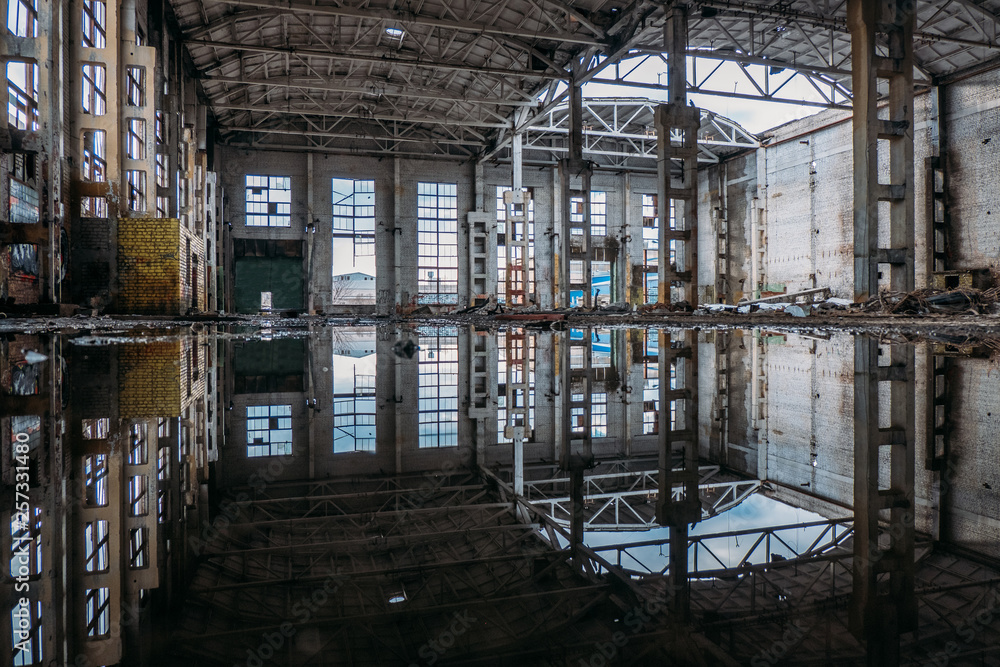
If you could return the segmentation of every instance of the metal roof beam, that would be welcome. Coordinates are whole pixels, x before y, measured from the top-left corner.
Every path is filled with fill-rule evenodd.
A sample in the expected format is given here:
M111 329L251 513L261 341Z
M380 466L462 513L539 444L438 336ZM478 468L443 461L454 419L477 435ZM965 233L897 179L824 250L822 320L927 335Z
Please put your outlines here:
M552 80L566 79L570 77L569 73L551 73L478 66L456 63L432 62L394 57L387 55L374 55L360 51L348 53L340 53L323 50L291 46L281 47L210 40L185 40L187 46L201 46L218 49L269 54L284 54L338 61L350 61L383 64L439 70L454 70L479 74L491 74L499 77Z
M511 126L508 124L467 119L461 120L451 119L440 116L435 117L425 116L396 116L385 114L371 114L352 112L323 111L289 106L285 101L278 101L279 106L269 107L250 105L213 105L213 109L220 111L241 111L308 116L390 121L411 125L423 123L439 125L456 125L466 127L506 128Z
M230 125L224 125L217 128L222 132L248 132L269 135L311 136L330 138L336 138L385 142L396 142L446 144L464 146L484 147L485 143L479 140L471 139L467 141L443 139L434 137L420 138L414 138L395 136L378 136L370 134L343 134L318 131L295 129L245 127Z
M506 106L520 106L537 107L539 102L524 100L514 101L498 98L472 98L440 91L432 91L406 86L397 90L382 92L374 92L372 87L366 87L335 85L298 78L251 79L236 77L212 76L203 76L199 78L207 84L219 83L231 85L275 87L363 95L385 95L396 97L427 99L438 101L458 102L481 105Z
M281 0L223 0L228 4L266 9L282 9L289 12L331 16L344 16L360 19L380 19L404 25L418 25L507 38L514 37L537 40L541 37L570 44L594 46L603 44L599 39L571 33L541 32L474 22L417 15L413 12L371 7L361 9L352 7L324 5L320 6Z

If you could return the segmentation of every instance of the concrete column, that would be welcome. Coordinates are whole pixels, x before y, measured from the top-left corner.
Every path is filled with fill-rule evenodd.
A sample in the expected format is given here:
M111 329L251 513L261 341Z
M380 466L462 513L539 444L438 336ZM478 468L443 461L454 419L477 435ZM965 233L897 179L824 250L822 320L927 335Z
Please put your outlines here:
M879 351L877 340L855 339L855 499L854 584L850 616L852 632L867 643L868 665L899 664L899 634L916 629L917 609L914 591L914 526L915 366L913 349L898 345ZM914 5L906 0L878 3L849 0L848 21L852 37L854 185L855 301L865 301L883 286L900 292L914 289L913 132L913 45ZM880 204L888 208L889 247L879 247ZM890 183L879 183L879 141L887 150ZM878 109L878 79L888 80L889 100L880 120ZM888 489L879 480L880 454L884 449L889 455ZM879 519L889 513L890 530L887 549L880 544ZM876 42L888 44L888 56L877 55ZM880 267L887 280L879 282Z
M864 301L878 293L880 264L886 281L880 284L893 290L908 292L914 289L913 86L913 29L915 12L913 4L903 0L886 3L865 3L860 0L852 0L848 5L848 18L852 39L854 190L855 301ZM888 210L889 246L879 247L880 203L885 203ZM888 81L889 97L884 120L880 119L877 107L879 78ZM890 183L879 183L879 141L888 158ZM877 34L883 34L888 45L888 56L879 56L875 44Z
M657 144L659 229L658 284L658 303L672 303L675 288L678 301L686 301L694 308L699 302L697 278L697 136L700 125L700 109L686 106L687 5L679 3L670 8L664 30L664 49L668 58L668 103L657 107L655 117L658 139ZM675 255L671 262L671 245ZM671 221L671 208L675 214Z

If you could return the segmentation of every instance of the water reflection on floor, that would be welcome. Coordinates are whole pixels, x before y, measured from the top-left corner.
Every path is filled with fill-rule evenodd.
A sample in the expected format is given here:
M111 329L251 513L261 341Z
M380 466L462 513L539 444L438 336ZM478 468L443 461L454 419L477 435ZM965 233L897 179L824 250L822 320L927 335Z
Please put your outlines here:
M305 331L233 329L144 332L129 336L9 335L0 341L0 435L9 446L3 459L5 546L12 559L4 583L11 630L1 634L12 664L282 665L905 664L1000 664L1000 634L992 619L1000 553L998 358L988 343L906 343L839 333L810 334L755 330L551 329L546 326L485 331L463 326L320 327Z

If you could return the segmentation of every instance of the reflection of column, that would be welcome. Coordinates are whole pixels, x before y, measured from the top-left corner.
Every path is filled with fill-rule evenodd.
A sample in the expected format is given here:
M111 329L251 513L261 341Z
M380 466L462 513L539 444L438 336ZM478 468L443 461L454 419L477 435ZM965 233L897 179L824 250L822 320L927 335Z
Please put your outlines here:
M700 109L686 105L687 6L676 3L670 10L664 28L664 50L668 56L669 103L658 106L655 113L657 140L659 230L658 283L658 303L673 303L673 287L678 287L678 299L696 307L698 302L697 279L697 136L700 125Z
M687 331L674 336L661 330L659 345L659 494L657 506L657 523L670 527L670 553L668 570L673 612L683 619L689 612L688 555L688 528L701 519L701 505L698 490L698 452L697 335L696 331Z
M912 346L897 345L880 348L877 340L856 337L855 344L854 417L855 421L855 441L853 594L851 612L851 631L867 643L868 665L890 665L899 663L899 638L901 633L916 630L917 610L914 589L915 568L914 557L914 352ZM887 478L880 479L880 469L885 465L883 452L888 453ZM887 535L880 535L879 520L888 521ZM887 415L879 409L888 406Z

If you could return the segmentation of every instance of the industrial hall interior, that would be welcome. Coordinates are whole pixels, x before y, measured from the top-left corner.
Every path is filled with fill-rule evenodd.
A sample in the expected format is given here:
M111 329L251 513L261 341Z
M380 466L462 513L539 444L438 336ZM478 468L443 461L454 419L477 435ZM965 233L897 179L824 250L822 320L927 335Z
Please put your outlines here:
M604 667L619 666L1000 666L1000 0L0 0L6 124L0 128L0 479L0 666Z

